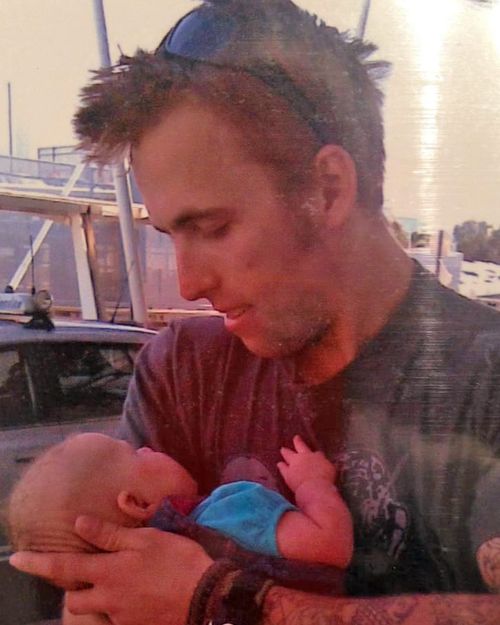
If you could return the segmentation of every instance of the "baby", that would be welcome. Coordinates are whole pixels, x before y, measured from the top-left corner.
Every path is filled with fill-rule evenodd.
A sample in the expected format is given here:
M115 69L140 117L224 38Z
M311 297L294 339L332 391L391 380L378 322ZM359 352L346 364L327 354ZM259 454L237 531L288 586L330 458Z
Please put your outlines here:
M94 547L82 540L73 531L74 522L79 515L93 515L128 527L145 526L169 496L179 496L194 501L189 517L200 524L223 533L245 548L265 554L332 565L343 569L350 563L353 547L353 531L350 513L334 485L335 468L321 452L312 452L298 435L293 440L294 449L282 448L278 469L295 497L295 507L278 493L254 482L234 482L217 487L206 499L197 497L197 484L187 470L169 456L146 447L137 450L124 441L113 439L103 434L79 434L51 448L35 461L14 488L9 500L7 518L11 542L15 550L54 551L93 551ZM68 614L64 623L71 623Z

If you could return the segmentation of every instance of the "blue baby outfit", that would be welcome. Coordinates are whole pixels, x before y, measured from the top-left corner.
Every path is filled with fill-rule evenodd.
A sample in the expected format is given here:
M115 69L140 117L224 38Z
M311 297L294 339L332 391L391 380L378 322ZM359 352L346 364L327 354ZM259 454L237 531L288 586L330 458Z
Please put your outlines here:
M276 540L276 531L279 520L285 512L298 509L280 494L257 483L248 481L239 481L223 485L217 488L192 511L189 516L195 522L218 531L230 537L241 546L252 551L268 555L280 556Z

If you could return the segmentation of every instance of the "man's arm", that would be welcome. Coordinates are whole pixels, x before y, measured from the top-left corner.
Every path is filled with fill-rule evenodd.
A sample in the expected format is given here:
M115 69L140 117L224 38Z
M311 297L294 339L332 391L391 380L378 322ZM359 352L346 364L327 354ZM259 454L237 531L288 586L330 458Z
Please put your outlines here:
M493 592L500 593L500 537L496 537L483 543L479 548L477 552L477 560L479 569L484 582L489 589Z
M410 595L370 598L334 598L311 595L279 587L273 587L268 593L265 601L262 625L498 625L500 621L500 597L496 595L470 595L450 594Z
M268 594L264 606L264 617L262 625L317 625L321 624L342 625L498 625L500 621L500 563L500 538L494 538L482 544L477 553L478 566L486 585L491 589L493 594L433 594L392 596L372 598L334 598L315 596L279 587L272 587Z
M18 555L14 562L21 570L50 579L67 588L74 587L77 582L88 582L93 588L67 592L69 609L75 614L108 613L114 625L156 625L161 622L171 625L184 625L195 588L199 580L212 561L196 543L185 538L150 529L131 529L100 522L79 519L76 529L81 537L109 553L83 554L26 553ZM441 595L437 594L371 598L324 597L291 590L276 586L271 588L266 597L261 625L391 625L498 625L500 621L500 595Z

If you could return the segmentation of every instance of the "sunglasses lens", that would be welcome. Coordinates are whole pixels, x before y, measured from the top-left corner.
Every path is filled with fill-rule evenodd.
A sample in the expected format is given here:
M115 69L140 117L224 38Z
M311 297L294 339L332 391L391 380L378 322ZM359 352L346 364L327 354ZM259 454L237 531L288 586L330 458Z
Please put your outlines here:
M204 7L193 11L180 20L168 34L160 48L166 52L199 61L210 60L216 53L224 48L232 37L236 26L235 22L231 17L216 12L210 7Z

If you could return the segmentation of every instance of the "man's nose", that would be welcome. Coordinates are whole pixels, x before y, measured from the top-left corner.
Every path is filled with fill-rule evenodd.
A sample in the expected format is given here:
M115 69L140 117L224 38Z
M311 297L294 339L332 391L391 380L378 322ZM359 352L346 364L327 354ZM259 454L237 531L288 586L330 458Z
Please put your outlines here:
M206 256L191 250L176 248L176 255L177 271L180 295L185 299L191 301L204 298L211 299L211 295L218 283L218 279L212 262Z

